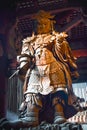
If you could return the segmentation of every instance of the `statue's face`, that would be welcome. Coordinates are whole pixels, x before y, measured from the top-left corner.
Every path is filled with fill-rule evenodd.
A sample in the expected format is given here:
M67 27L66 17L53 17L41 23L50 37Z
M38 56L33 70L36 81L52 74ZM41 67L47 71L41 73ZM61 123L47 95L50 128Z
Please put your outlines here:
M49 19L43 18L42 19L41 18L37 27L37 33L39 34L50 33L51 31L51 23Z

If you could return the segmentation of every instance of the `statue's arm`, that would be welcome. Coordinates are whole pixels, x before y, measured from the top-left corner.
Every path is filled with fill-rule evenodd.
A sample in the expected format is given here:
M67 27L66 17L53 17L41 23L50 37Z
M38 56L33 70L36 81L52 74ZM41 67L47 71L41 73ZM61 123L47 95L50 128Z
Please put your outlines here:
M18 56L17 60L18 58L19 70L19 78L24 81L25 80L25 76L29 68L30 69L31 68L33 59L34 58L33 55L34 52L32 51L34 51L30 43L29 42L25 42L24 44L23 42L22 49L20 56Z

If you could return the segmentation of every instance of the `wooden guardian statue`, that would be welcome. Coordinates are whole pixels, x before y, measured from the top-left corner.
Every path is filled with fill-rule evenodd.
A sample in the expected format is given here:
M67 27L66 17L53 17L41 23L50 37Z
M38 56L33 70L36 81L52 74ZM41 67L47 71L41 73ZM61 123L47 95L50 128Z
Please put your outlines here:
M78 75L76 61L76 59L72 54L71 50L68 43L65 38L67 37L67 34L63 32L61 33L55 32L55 30L53 30L53 25L55 21L53 20L54 16L53 16L49 13L42 10L34 17L37 21L37 33L36 35L32 34L32 36L27 38L23 40L22 50L21 55L19 59L20 65L24 62L29 64L28 65L25 77L24 88L24 101L21 106L20 110L23 114L24 108L26 108L26 112L24 115L22 114L21 120L25 120L30 125L39 125L39 115L40 111L44 109L44 107L46 107L49 98L49 103L48 105L53 108L54 112L52 123L62 123L66 121L64 110L64 105L68 105L68 95L71 91L73 94L72 87L72 77L78 78ZM75 102L76 98L74 95L74 101L70 100L70 104L74 102ZM20 67L20 73L18 74L22 75L21 70L21 65ZM24 57L24 61L22 60ZM76 110L74 114L77 112ZM40 116L42 116L41 113Z
M33 33L31 37L29 37L25 38L22 42L22 49L21 54L18 59L19 64L20 62L19 71L19 75L22 80L24 80L23 92L24 94L24 100L19 108L20 114L19 120L16 122L20 125L27 126L27 127L32 126L37 126L44 120L50 123L54 123L58 124L65 123L69 117L73 116L74 115L78 112L79 108L77 109L72 105L77 101L77 97L74 95L72 85L72 78L78 78L79 75L77 71L76 59L73 55L70 47L66 39L68 35L64 32L58 33L60 32L56 32L53 28L55 21L53 20L54 16L49 13L42 10L36 14L35 18L37 21L37 30L36 34Z

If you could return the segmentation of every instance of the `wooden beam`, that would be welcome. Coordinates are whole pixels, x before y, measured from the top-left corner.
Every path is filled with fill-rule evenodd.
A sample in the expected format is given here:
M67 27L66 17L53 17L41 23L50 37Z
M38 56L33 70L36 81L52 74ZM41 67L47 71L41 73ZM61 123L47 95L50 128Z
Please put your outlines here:
M73 10L78 10L80 8L78 7L67 7L63 8L59 8L54 10L48 11L52 14L56 14L55 15L62 12ZM35 16L37 12L35 13L36 12L30 14L26 14L28 15L22 13L22 15L18 15L18 18L19 20L29 18L30 19L34 19L34 15Z
M68 32L69 31L74 27L80 24L83 20L81 16L77 16L76 18L67 24L62 28L60 29L61 33L63 31Z

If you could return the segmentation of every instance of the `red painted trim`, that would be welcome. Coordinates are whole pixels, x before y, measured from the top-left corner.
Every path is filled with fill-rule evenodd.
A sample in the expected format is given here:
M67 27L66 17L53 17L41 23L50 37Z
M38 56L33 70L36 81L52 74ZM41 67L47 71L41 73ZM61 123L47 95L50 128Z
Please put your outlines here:
M77 57L86 57L87 55L87 49L81 49L79 50L72 50L73 55Z

